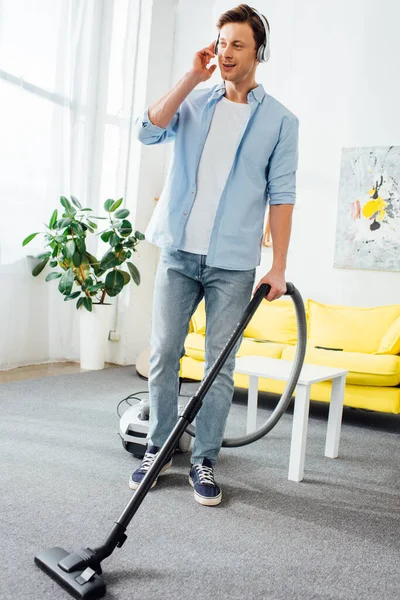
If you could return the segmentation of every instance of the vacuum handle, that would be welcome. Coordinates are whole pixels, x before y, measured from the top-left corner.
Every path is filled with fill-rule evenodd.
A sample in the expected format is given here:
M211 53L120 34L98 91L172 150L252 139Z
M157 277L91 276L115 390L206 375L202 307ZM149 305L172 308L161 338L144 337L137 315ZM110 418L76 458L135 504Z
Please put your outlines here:
M256 291L263 290L259 292L263 297L267 296L271 288L270 284L265 283L260 286L260 288ZM290 282L286 282L286 290L285 295L287 295L291 296L294 294L295 290L294 284Z

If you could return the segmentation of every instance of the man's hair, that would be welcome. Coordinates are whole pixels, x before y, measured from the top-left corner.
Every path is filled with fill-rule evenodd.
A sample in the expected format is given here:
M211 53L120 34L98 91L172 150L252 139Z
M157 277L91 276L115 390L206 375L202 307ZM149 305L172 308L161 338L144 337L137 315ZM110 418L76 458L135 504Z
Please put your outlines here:
M266 43L266 35L264 25L259 17L249 5L245 4L241 4L234 8L229 10L221 15L217 23L217 27L219 31L226 23L248 23L251 27L253 31L253 35L256 45L256 52L261 45ZM263 16L268 26L268 30L270 29L268 20Z

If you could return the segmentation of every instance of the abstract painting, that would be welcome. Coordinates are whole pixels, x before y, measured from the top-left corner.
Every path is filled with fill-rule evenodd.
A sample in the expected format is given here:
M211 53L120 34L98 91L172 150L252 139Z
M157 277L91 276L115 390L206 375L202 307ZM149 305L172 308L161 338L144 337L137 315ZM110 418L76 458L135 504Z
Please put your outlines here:
M336 267L359 269L400 271L400 146L364 148L343 148L342 155L334 265Z

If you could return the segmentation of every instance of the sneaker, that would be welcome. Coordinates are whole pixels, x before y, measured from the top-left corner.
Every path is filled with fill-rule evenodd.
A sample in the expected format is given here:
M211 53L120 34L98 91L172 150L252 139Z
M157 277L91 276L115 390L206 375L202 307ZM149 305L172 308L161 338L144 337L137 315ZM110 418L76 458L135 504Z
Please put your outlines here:
M129 481L129 487L134 490L138 488L143 479L153 464L156 458L160 448L155 446L148 446L142 462L141 464L132 474ZM166 460L161 470L159 475L169 469L172 465L172 456L166 458ZM153 483L151 487L152 489L157 484L158 476Z
M221 490L215 482L212 463L209 459L204 458L201 464L192 465L189 476L189 481L194 489L194 496L196 501L203 505L209 506L213 506L217 505L221 502L222 496Z

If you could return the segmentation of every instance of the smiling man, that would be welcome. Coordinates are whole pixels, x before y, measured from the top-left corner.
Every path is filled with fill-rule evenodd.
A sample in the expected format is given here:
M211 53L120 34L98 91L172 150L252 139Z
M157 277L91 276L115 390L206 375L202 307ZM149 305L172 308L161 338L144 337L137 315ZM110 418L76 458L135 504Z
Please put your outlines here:
M298 152L298 120L290 111L268 94L255 78L257 66L268 60L270 52L269 26L264 16L244 3L223 14L217 23L218 39L195 54L191 69L166 95L150 106L136 122L136 134L143 144L155 144L174 141L175 147L165 186L146 232L146 239L162 249L155 282L149 380L150 400L150 425L147 450L142 463L131 475L129 486L136 490L177 421L179 367L190 320L199 302L204 296L206 312L205 372L211 368L238 322L251 297L254 286L256 267L260 262L265 211L269 200L273 255L272 269L256 284L267 283L272 287L266 299L273 301L286 291L285 279L286 259L290 236ZM212 506L221 503L222 491L215 481L213 468L220 450L233 393L233 369L240 340L210 389L196 418L196 435L192 453L189 480L194 489L194 497L200 504ZM194 90L201 83L207 81L219 66L222 82L210 88ZM171 466L171 456L165 463L163 472ZM209 65L216 55L219 65Z

